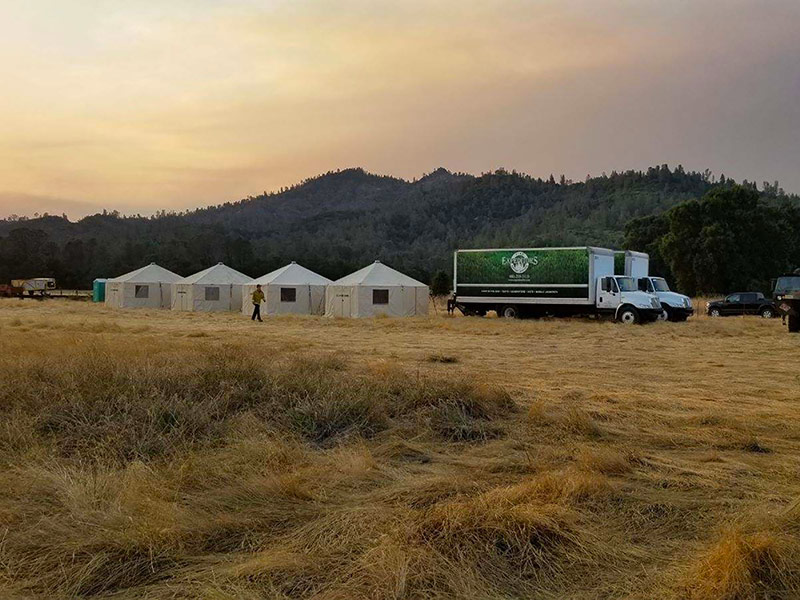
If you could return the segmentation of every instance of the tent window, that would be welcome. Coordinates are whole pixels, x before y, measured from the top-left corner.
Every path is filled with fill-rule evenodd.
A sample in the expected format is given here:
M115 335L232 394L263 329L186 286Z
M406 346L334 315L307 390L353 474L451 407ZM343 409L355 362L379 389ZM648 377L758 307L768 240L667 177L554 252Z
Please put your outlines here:
M373 289L373 305L385 305L389 304L389 289Z
M220 297L220 291L218 287L205 287L205 301L219 301Z
M296 302L296 288L292 287L280 287L281 302L285 302L292 303Z
M134 290L135 294L135 298L144 299L149 298L149 285L136 285Z

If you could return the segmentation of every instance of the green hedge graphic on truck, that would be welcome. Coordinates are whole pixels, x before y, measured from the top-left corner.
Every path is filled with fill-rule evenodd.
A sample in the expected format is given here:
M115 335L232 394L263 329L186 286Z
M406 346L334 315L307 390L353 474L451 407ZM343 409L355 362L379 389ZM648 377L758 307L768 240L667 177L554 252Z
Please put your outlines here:
M563 249L521 249L474 251L460 251L456 254L457 294L467 296L547 295L576 298L588 297L589 253L587 248L567 248Z

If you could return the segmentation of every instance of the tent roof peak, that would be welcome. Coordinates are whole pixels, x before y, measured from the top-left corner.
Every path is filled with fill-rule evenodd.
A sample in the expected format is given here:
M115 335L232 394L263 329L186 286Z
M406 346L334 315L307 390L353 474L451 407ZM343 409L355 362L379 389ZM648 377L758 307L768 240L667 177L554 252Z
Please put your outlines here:
M418 281L376 260L371 264L334 282L337 285L400 286L427 287L424 283Z
M250 277L220 262L216 265L189 276L180 281L180 283L188 284L192 283L201 284L219 285L230 284L242 284L254 281Z
M181 279L181 276L166 269L153 262L149 264L114 278L108 278L108 281L114 283L122 283L126 282L133 283L154 283L161 282L172 283Z
M282 267L264 275L254 280L254 283L265 285L269 284L300 285L326 285L332 282L328 279L312 271L293 261Z

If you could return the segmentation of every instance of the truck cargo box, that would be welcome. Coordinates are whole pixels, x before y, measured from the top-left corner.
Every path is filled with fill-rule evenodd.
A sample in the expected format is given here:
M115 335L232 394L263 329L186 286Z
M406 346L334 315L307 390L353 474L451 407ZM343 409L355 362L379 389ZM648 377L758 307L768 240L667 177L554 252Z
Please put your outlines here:
M614 251L614 274L628 276L636 278L645 277L649 276L649 255L646 253L628 250L626 251Z
M592 283L599 277L614 274L614 256L611 250L592 247L568 247L564 248L526 248L471 250L457 250L454 257L454 288L457 298L463 302L501 302L513 299L515 303L542 304L595 304L595 287Z

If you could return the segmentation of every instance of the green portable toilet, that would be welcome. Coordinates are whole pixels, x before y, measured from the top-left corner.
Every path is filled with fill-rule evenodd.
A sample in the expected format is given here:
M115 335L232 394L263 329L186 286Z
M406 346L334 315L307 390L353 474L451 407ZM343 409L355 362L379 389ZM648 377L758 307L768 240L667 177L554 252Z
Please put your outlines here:
M96 303L105 301L106 283L108 279L102 278L98 278L93 281L93 293L92 300Z

